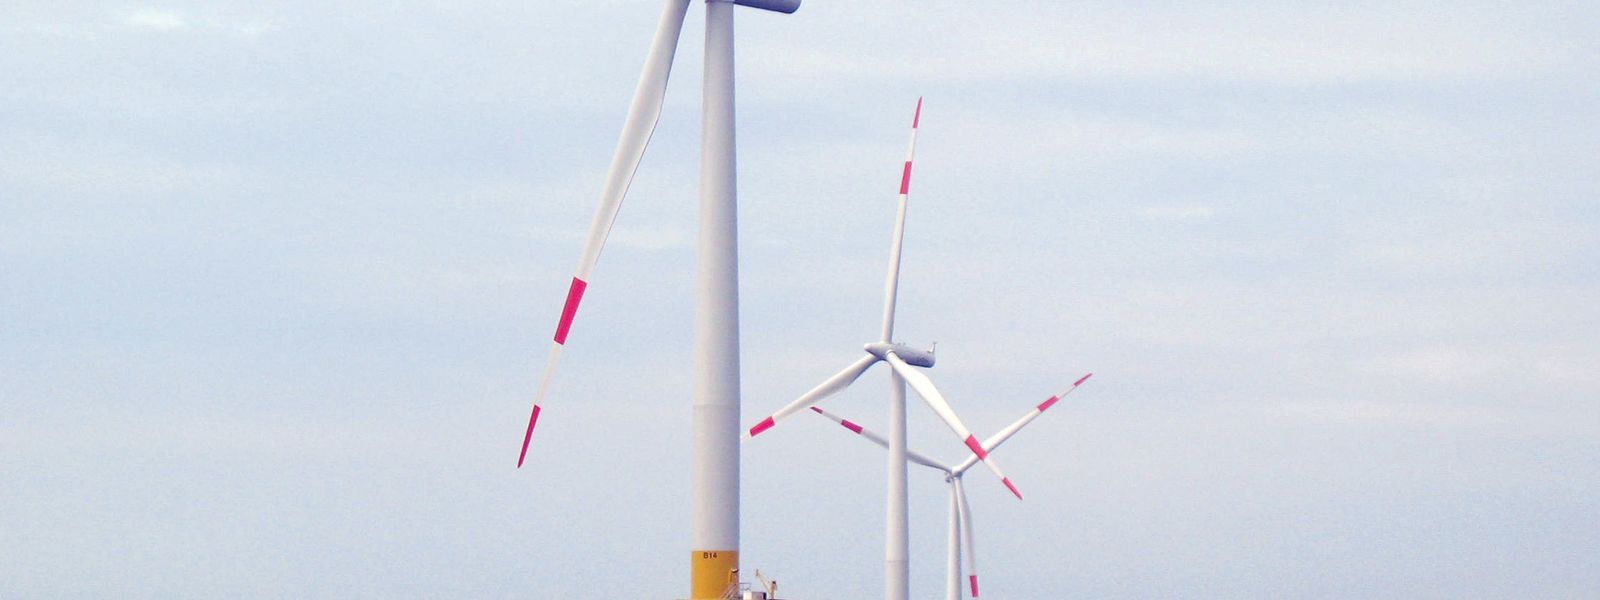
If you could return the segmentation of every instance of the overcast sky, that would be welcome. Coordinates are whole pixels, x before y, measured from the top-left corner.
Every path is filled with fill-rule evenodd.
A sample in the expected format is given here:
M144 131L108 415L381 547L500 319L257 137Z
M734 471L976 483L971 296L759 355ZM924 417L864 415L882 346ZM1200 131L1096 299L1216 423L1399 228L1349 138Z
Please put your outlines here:
M1002 598L1583 597L1600 587L1600 54L1593 3L1367 3L1322 9L1236 3L808 2L795 15L738 12L742 340L745 421L767 414L855 358L876 335L895 191L913 104L926 98L909 214L897 335L914 344L940 343L934 377L972 428L991 433L1090 370L1096 377L994 455L1027 497L1019 503L981 469L969 477L985 595ZM587 295L524 470L512 468L537 377L660 6L658 2L568 1L517 3L7 2L0 14L0 598L330 598L675 597L687 593L689 369L703 8L691 7L662 120ZM882 593L883 454L828 422L804 416L744 446L742 566L779 579L786 598L864 598ZM941 479L912 471L912 596L942 594L946 504ZM887 376L876 369L827 408L881 429ZM912 405L912 447L954 461L963 452L923 406Z

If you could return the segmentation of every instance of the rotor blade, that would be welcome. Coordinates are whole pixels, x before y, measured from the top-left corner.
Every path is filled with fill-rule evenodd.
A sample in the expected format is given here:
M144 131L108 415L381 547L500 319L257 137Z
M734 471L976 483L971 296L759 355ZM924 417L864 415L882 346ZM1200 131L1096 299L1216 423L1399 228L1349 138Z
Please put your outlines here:
M1017 421L993 435L982 444L985 450L991 452L1011 437L1022 428L1042 414L1062 398L1071 393L1093 375L1089 373L1073 383L1067 390L1047 399Z
M563 307L554 337L554 341L534 402L518 463L519 468L523 463L554 366L567 338L574 317L606 239L659 118L676 47L690 0L667 0L664 8L607 174L601 197Z
M747 440L773 427L777 421L808 407L825 398L845 389L879 359L874 356L868 355L859 359L843 370L831 377L749 429L742 437Z
M919 96L914 115L906 159L903 166L897 204L896 222L893 231L888 274L885 287L885 301L881 342L891 343L899 274L910 178L922 102Z
M972 452L976 458L984 463L1018 499L1022 499L1020 493L1005 475L955 413L948 403L937 390L929 378L906 363L892 352L884 354L884 359L923 399Z
M811 410L837 423L843 427L869 440L886 449L888 448L888 441L880 435L853 422L826 411L816 406L810 406ZM907 449L907 459L914 463L948 473L948 468L913 450Z
M961 535L964 547L963 552L966 558L966 568L968 573L972 597L979 597L976 563L976 557L971 514L961 477L953 477L951 482L955 489L959 511L959 518L962 531Z
M1006 427L984 441L981 445L986 452L992 452L1062 398L1071 393L1092 376L1090 372L1075 382L1065 391L1047 399L1017 421ZM975 465L976 458L970 458L954 469L954 473L961 473Z

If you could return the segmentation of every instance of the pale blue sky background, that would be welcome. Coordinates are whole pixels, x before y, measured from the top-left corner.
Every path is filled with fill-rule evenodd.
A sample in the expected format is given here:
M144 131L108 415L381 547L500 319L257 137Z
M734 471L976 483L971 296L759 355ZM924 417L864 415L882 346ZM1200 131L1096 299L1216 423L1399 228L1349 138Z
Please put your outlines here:
M1096 378L996 454L1028 499L1018 504L984 472L969 477L986 597L1583 597L1600 588L1600 103L1600 10L1589 4L1364 3L1333 8L1188 3L808 2L791 17L741 10L738 23L745 414L758 418L844 365L875 335L895 186L912 104L927 97L912 193L898 334L910 343L940 342L936 378L975 430L992 432L1089 370ZM512 469L531 393L659 7L656 1L524 3L8 3L0 12L0 598L672 597L686 592L688 384L702 9L692 8L663 119L596 274L525 470ZM771 573L793 599L874 597L881 592L882 454L822 420L798 419L744 447L744 567ZM913 471L913 595L942 591L945 505L939 479ZM829 408L879 426L886 376L875 371ZM954 460L961 452L925 410L913 410L914 447Z

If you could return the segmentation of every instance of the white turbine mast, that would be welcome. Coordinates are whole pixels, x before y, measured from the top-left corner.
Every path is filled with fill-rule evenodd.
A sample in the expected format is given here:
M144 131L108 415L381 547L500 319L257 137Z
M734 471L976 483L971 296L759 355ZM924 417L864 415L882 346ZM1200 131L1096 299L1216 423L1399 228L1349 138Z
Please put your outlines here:
M700 212L697 258L697 301L693 367L692 538L689 546L691 600L722 598L730 584L737 586L739 535L739 381L733 8L738 5L785 13L795 12L801 0L706 0ZM554 370L608 234L660 116L674 54L690 0L666 0L663 10L601 192L600 200L561 312L552 345L535 395L518 462L519 469L524 461Z
M972 453L972 461L982 461L1017 498L1021 499L1020 493L983 448L928 377L913 367L933 367L934 354L892 342L894 317L909 187L922 102L919 98L915 109L906 158L901 171L896 218L891 241L880 341L864 345L866 355L750 428L746 438L761 434L783 419L845 389L873 365L882 360L891 367L888 454L885 568L885 600L909 600L909 519L908 515L905 386L910 386Z
M915 451L906 450L907 461L939 471L944 474L950 490L950 514L948 524L947 570L946 600L958 600L961 596L961 558L965 554L970 594L977 599L979 593L975 546L971 513L962 481L966 471L977 463L976 457L970 457L960 464L952 465L941 463ZM992 452L1062 398L1069 394L1090 377L1091 373L1079 379L1067 390L1044 401L1018 420L981 443L984 452ZM851 421L812 405L811 410L876 444L888 449L891 443L884 437Z

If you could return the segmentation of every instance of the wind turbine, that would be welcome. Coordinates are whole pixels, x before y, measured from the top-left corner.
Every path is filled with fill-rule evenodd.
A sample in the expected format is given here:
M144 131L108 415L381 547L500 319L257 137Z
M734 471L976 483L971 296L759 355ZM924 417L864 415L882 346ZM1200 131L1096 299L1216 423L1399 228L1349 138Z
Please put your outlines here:
M890 422L888 469L888 492L885 560L885 594L887 600L907 600L909 594L907 469L905 387L908 383L972 453L974 461L982 461L1019 500L1020 493L957 415L928 377L912 367L933 367L933 351L924 351L892 341L894 316L909 186L922 101L919 97L914 114L906 159L901 173L896 220L893 230L880 340L864 346L864 356L749 429L746 438L761 434L783 419L845 389L879 360L891 366Z
M947 556L947 600L960 600L961 558L965 554L971 594L975 599L979 594L975 547L970 509L962 481L964 474L977 463L976 457L969 457L958 465L942 464L915 451L907 450L906 454L909 461L944 473L950 488L950 511ZM1067 390L1044 401L1018 420L982 442L982 446L987 453L993 451L1063 397L1069 394L1090 377L1091 372L1075 382ZM811 410L837 423L847 429L885 448L889 448L889 441L878 434L855 423L812 405Z
M697 297L693 368L693 386L690 578L692 600L720 598L731 584L737 585L739 537L739 382L733 10L736 5L792 14L801 0L706 0L699 236L697 248ZM629 109L577 267L560 314L552 345L533 403L518 462L522 466L554 370L608 234L660 115L674 54L690 0L667 0Z

